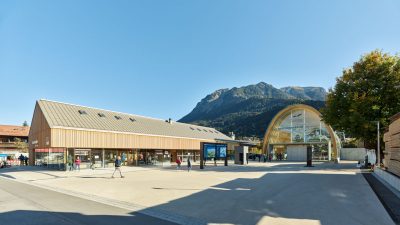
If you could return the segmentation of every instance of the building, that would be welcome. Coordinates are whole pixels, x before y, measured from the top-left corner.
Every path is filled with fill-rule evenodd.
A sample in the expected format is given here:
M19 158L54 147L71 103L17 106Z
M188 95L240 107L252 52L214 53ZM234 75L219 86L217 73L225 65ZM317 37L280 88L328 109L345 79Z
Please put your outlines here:
M81 167L85 168L93 165L97 167L112 167L116 156L121 156L125 165L153 165L164 166L176 161L177 156L185 160L190 157L195 161L199 160L201 143L206 142L214 143L218 142L231 141L231 138L212 128L181 123L170 120L162 120L124 113L46 100L39 100L36 104L29 134L30 163L64 169L67 162L79 156L82 162Z
M339 139L331 127L327 125L322 121L320 112L313 107L301 104L289 106L279 112L270 123L264 137L263 150L264 153L271 154L275 159L280 157L284 159L298 161L306 161L307 152L307 146L312 146L313 150L313 154L312 156L314 160L331 160L336 159L339 155L340 143Z
M400 113L398 113L392 117L391 118L391 122L389 126L388 130L384 135L385 148L384 155L384 165L387 169L390 172L400 177Z
M6 160L12 163L16 161L20 154L28 155L28 138L29 128L30 127L26 126L1 125L0 126L0 161L4 161Z

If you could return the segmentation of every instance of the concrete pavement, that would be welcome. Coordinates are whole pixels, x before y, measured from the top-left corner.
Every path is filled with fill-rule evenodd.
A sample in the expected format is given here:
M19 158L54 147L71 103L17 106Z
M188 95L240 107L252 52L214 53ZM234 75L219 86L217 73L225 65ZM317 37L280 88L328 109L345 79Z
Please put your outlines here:
M130 204L138 206L136 211L146 213L155 211L166 212L167 216L175 215L187 219L193 218L193 224L228 224L323 224L370 224L391 225L393 222L363 177L353 163L334 164L330 163L316 163L316 167L310 168L304 167L304 163L282 162L276 163L252 163L248 166L217 167L209 166L203 171L196 169L189 173L184 170L180 171L173 169L124 168L125 178L110 179L112 170L106 170L99 172L85 171L81 173L54 171L46 172L40 171L36 172L10 171L1 175L65 192L75 193L83 198L105 201L109 199L109 204L121 204L121 208L129 208ZM188 220L179 220L175 221L185 225Z
M133 213L127 210L92 201L87 200L56 192L9 180L9 179L0 178L0 224L15 225L52 225L56 224L63 225L71 224L82 225L90 225L94 224L98 225L121 224L148 224L173 225L173 223L148 216L138 213Z

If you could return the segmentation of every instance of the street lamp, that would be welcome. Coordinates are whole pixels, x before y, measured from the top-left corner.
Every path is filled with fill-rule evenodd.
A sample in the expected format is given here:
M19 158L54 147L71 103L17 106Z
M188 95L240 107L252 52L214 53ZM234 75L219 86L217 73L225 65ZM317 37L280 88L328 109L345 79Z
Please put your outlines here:
M370 121L376 123L377 123L377 166L380 167L380 160L381 162L380 157L380 121Z

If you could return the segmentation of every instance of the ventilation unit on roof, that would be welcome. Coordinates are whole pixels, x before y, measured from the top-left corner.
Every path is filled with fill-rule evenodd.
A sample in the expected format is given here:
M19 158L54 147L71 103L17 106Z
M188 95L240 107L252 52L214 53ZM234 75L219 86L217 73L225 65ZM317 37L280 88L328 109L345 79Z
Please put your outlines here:
M113 116L118 120L120 120L123 119L119 116Z
M129 118L129 119L131 122L135 122L137 120L133 118Z
M101 113L98 113L98 116L101 117L106 117L105 114Z
M78 112L82 115L86 115L88 113L86 111L82 110L78 110Z

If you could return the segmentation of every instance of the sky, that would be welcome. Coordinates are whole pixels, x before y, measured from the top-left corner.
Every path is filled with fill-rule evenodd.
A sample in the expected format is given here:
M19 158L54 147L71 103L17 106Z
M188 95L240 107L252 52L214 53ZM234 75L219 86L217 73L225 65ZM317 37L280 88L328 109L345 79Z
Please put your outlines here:
M392 0L369 1L365 0L305 0L301 1L289 0L241 0L148 0L144 1L100 0L35 0L0 0L0 124L22 124L24 120L31 121L36 99L46 99L164 119L170 118L177 120L190 112L202 98L218 89L245 86L263 81L279 88L286 86L320 86L327 89L334 86L336 78L364 54L376 49L393 54L400 53L400 1Z

